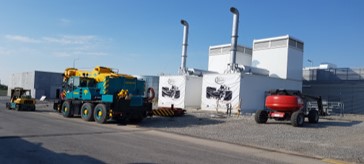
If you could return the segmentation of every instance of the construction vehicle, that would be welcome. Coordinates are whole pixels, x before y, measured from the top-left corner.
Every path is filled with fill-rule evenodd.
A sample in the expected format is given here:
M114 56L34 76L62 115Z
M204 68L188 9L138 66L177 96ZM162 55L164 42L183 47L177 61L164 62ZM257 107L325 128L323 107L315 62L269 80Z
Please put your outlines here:
M118 73L112 69L107 67L97 66L91 71L84 71L73 68L68 68L65 70L62 88L60 92L59 99L54 102L53 108L59 112L65 117L72 117L75 115L80 115L83 120L88 121L95 121L98 123L104 123L111 119L121 121L137 123L147 116L151 114L152 106L151 100L155 97L151 88L147 89L151 92L144 96L145 86L145 81L139 80L135 77L128 75Z
M261 110L257 110L255 116L255 121L260 124L261 123L266 123L268 119L274 119L280 121L290 120L292 125L296 127L303 126L305 118L307 117L309 123L318 123L319 119L319 114L324 115L321 97L310 96L308 95L303 95L300 91L296 90L273 90L268 92L265 101L265 106L269 109ZM306 108L306 103L310 100L317 101L317 108Z
M36 107L35 108L36 101L31 96L31 90L20 88L22 87L14 87L16 88L12 89L11 90L10 102L7 102L6 104L6 108L10 110L13 109L17 110L18 111L26 110L29 111L35 111Z

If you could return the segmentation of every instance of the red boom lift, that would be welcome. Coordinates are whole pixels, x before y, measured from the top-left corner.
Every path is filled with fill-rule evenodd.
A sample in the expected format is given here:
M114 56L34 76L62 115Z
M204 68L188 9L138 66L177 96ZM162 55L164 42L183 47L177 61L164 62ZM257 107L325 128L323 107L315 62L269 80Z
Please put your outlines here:
M300 91L296 90L273 90L269 91L265 101L265 106L269 109L265 110L256 110L255 121L260 124L262 123L266 123L268 119L274 119L280 121L290 120L292 125L296 127L303 126L305 118L307 116L309 123L318 123L319 119L319 115L324 115L322 104L322 100L320 96L316 97L316 96L303 95ZM318 106L318 110L314 109L309 109L305 108L305 103L310 100L317 101Z

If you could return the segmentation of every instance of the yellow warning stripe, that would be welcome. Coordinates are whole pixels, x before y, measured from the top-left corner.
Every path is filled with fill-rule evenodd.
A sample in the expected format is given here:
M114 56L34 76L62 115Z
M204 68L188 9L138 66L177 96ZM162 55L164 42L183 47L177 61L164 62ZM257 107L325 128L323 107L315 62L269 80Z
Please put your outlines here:
M169 109L157 109L152 111L153 115L162 116L168 116L166 117L170 116L168 117L174 116L174 111Z
M325 158L323 159L322 160L322 161L327 163L334 164L351 164L353 163L339 160Z
M106 79L105 80L103 85L104 89L104 93L105 95L108 91L109 83L109 79L108 78Z

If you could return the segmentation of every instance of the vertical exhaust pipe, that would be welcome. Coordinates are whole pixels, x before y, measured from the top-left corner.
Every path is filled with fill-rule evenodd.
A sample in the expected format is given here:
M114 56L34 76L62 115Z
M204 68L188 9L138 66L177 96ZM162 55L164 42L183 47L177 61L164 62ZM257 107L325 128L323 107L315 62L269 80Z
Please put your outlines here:
M182 19L181 22L181 23L184 27L183 34L182 53L181 62L180 71L179 69L180 74L185 74L187 73L186 62L187 54L188 38L189 25L188 22Z
M236 61L237 43L238 35L239 17L239 12L236 8L232 7L230 9L231 14L232 12L233 14L233 24L232 29L231 46L230 64L230 68L229 72L236 72Z

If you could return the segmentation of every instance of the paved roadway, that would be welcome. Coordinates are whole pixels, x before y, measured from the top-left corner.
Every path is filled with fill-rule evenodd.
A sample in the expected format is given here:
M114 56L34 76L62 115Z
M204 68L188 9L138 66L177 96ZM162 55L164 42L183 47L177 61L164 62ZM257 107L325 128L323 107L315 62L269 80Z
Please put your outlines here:
M275 152L252 148L220 142L162 132L151 129L145 129L131 125L125 126L112 123L102 125L92 122L86 122L78 118L67 119L50 110L39 110L35 112L21 112L5 110L4 104L0 102L0 163L4 164L11 163L86 163L189 163L197 164L200 163L308 163L312 164L317 163L323 163L323 161L316 159L303 157L290 154Z

